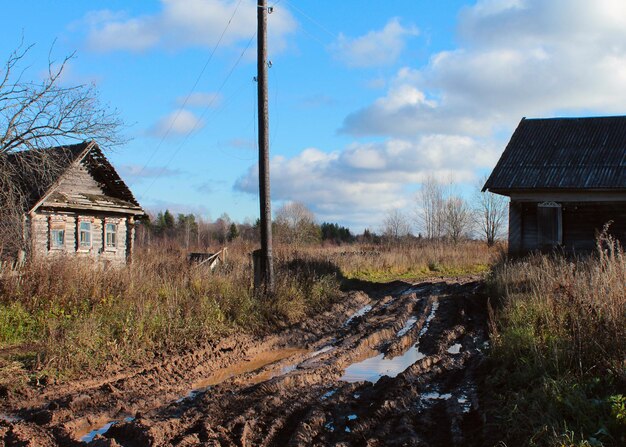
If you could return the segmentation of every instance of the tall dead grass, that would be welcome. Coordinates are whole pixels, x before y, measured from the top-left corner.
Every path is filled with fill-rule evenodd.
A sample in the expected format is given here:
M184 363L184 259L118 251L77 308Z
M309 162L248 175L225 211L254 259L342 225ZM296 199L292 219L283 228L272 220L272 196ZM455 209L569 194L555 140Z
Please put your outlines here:
M451 276L464 274L485 272L502 253L503 247L499 246L489 248L483 243L476 241L468 241L455 244L417 240L390 244L363 244L336 246L311 247L306 250L310 256L319 259L323 259L337 266L345 277L359 279L377 281L386 281L394 279L415 279L432 276Z
M124 363L148 358L163 351L187 348L235 331L264 332L280 325L290 324L326 307L339 296L339 283L336 275L317 271L305 263L297 268L291 265L289 259L281 259L277 264L277 291L273 300L262 300L255 296L251 282L252 277L249 247L242 244L230 247L226 263L212 272L207 267L190 265L183 251L162 247L137 252L133 266L118 268L106 268L75 259L58 259L53 262L31 262L17 275L8 275L1 280L0 307L0 350L20 353L7 359L13 361L16 357L32 372L40 374L77 373L109 362Z
M503 298L500 308L495 311L492 328L494 371L491 378L493 390L502 406L497 417L508 435L507 445L624 445L626 432L623 393L626 388L626 258L623 248L605 232L598 240L596 256L576 260L555 256L535 255L521 261L503 263L493 271L491 283L497 294ZM622 401L620 411L617 401Z

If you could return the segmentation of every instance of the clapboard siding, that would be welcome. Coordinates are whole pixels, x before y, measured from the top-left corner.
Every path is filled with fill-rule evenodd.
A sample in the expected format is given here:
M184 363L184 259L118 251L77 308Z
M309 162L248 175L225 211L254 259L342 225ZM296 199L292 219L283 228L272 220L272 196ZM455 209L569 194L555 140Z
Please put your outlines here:
M537 203L524 203L522 206L522 251L528 251L538 249L537 213Z
M562 213L562 249L571 252L585 252L595 249L597 236L608 222L612 222L609 228L609 233L623 244L626 244L626 202L622 201L616 202L601 202L597 203L582 201L580 202L560 202ZM537 208L540 202L511 202L510 216L514 217L516 210L521 210L521 219L511 219L509 225L509 235L511 243L509 251L513 254L524 253L540 249L538 242ZM521 239L521 246L519 250L515 244L516 239Z
M596 236L600 233L605 225L610 221L613 221L609 227L609 233L623 242L626 242L626 203L569 203L563 204L563 244L567 249L575 251L586 251L594 249Z

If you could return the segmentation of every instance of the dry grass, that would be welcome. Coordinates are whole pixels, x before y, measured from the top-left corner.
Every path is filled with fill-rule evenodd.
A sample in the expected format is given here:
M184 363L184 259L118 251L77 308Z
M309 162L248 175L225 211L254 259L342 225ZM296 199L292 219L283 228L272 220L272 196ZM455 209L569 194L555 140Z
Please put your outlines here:
M8 353L7 360L16 360L15 352L19 352L19 361L34 374L72 374L83 372L108 362L124 363L149 358L159 352L190 347L236 330L263 332L281 325L293 323L326 307L339 296L339 282L335 275L319 273L305 262L293 267L290 259L281 259L276 263L277 287L275 299L261 301L254 295L251 282L250 246L235 245L230 248L226 264L212 272L205 267L190 266L183 251L162 247L138 252L132 267L106 268L71 259L62 259L51 262L32 262L21 271L21 275L9 275L2 279L0 301L0 349Z
M583 260L568 260L561 257L535 255L521 261L501 264L493 273L491 283L503 301L495 313L492 328L494 370L491 380L501 406L499 414L501 429L508 433L508 445L623 445L626 426L617 420L615 403L626 384L626 261L624 251L616 241L605 235L599 241L596 255Z
M442 242L411 241L405 243L370 245L365 244L337 246L311 247L306 250L311 257L324 260L337 266L345 277L373 281L387 281L395 279L417 279L433 276L452 276L473 273L479 273L487 271L503 250L502 246L489 248L483 243L475 241L462 242L456 245Z

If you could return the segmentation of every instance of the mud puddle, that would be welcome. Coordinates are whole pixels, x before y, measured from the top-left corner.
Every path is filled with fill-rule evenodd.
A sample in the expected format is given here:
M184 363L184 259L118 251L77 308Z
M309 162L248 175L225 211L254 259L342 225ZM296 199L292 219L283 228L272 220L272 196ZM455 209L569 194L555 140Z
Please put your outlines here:
M373 306L369 304L364 306L357 311L353 314L344 322L343 327L347 326L355 319L363 316L372 310Z
M414 327L418 320L418 318L414 316L413 316L408 319L403 328L398 331L396 335L397 337L401 337L405 335L407 333Z
M267 352L263 352L246 361L238 363L232 366L218 370L205 379L197 382L193 385L192 395L206 390L208 387L217 385L231 378L253 372L262 368L290 357L308 352L306 349L296 348L287 348ZM297 365L290 369L286 369L284 374L294 369Z
M135 419L132 417L127 417L121 420L116 420L110 421L105 424L100 426L97 428L90 427L77 433L77 437L81 441L87 443L93 441L95 437L99 435L103 435L114 425L124 422L131 422Z
M404 371L410 366L421 359L425 358L424 354L420 352L417 345L414 345L403 354L392 358L385 358L385 354L380 354L366 359L360 362L354 363L348 366L339 380L352 383L363 381L367 381L375 384L378 380L384 376L393 378Z

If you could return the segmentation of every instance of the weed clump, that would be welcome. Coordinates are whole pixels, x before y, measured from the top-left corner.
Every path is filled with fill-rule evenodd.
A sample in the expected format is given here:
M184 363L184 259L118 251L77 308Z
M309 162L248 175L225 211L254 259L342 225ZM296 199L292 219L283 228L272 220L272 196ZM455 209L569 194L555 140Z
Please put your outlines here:
M626 386L626 270L626 259L623 248L605 232L599 237L595 255L582 260L569 260L558 256L534 255L521 261L501 263L492 273L489 284L502 299L492 321L492 371L488 380L498 411L493 415L507 445L575 445L582 446L605 445L626 445L626 431L623 392Z

